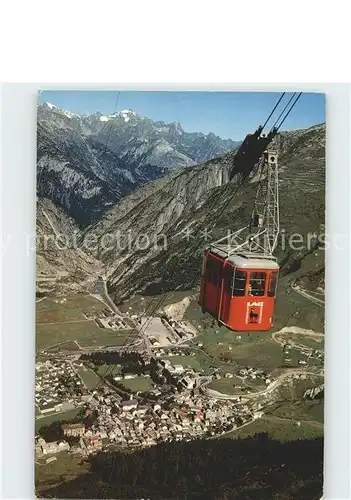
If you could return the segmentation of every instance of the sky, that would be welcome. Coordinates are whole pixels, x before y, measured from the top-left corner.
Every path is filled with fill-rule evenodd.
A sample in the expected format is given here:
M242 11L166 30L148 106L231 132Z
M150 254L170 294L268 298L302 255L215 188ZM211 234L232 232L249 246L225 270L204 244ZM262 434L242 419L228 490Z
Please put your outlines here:
M255 130L259 125L264 123L282 93L264 92L247 92L151 91L93 91L53 90L42 92L39 97L39 102L49 102L61 108L80 114L91 114L99 111L106 115L125 109L131 109L141 116L148 117L156 121L163 121L167 123L179 121L185 132L202 132L206 134L212 132L223 138L230 138L234 140L241 140L249 133ZM280 130L293 130L319 124L325 121L325 94L313 93L303 93ZM287 92L281 102L276 119L293 93ZM267 126L274 123L270 121Z

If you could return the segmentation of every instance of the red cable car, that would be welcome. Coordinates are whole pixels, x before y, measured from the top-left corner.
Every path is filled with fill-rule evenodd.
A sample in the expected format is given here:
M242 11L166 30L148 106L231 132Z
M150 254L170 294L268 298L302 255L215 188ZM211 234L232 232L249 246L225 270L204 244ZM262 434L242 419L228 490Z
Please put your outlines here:
M268 330L272 327L279 266L275 258L247 253L230 254L224 246L222 250L218 247L212 247L204 254L203 273L201 280L200 303L203 309L218 319L218 321L234 331L263 331Z
M264 183L259 181L250 224L233 234L228 235L214 243L205 251L203 263L199 304L222 324L235 331L262 331L269 330L273 325L274 308L279 270L279 266L273 252L276 246L279 232L278 175L278 157L276 152L265 151L260 165L260 178L266 179ZM263 235L265 244L260 245L260 239ZM253 226L257 228L255 235L251 231ZM222 244L224 240L228 240L226 244ZM246 239L242 238L246 233Z

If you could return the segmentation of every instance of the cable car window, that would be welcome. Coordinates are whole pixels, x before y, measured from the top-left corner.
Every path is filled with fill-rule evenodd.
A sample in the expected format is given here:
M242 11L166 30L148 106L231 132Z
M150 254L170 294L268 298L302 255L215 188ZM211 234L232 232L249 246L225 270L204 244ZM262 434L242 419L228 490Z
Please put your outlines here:
M265 291L265 287L266 273L262 272L251 272L250 277L249 292L248 290L249 295L256 296L263 296Z
M234 268L230 266L227 266L225 269L224 284L224 288L227 293L231 295L232 295L233 283Z
M277 284L278 272L272 272L270 276L269 283L268 292L268 296L270 297L274 297L276 294Z
M247 272L245 271L235 270L234 278L233 295L234 296L244 296L245 294L246 282L247 276Z

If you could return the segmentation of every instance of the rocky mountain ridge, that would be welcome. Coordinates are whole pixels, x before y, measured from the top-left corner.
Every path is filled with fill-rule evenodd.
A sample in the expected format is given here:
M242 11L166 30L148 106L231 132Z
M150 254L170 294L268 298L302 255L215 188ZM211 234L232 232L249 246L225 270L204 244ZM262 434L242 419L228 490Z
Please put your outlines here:
M167 173L217 157L237 147L238 143L229 139L223 140L214 134L186 133L178 122L167 124L138 116L134 111L124 110L107 116L97 113L85 116L80 116L48 103L38 105L37 151L38 195L51 200L66 210L83 227L99 219L106 209L143 184L161 178Z
M247 223L256 186L254 175L245 186L239 186L240 180L237 175L228 185L228 174L235 153L229 153L223 157L188 169L173 177L145 197L132 202L127 198L109 210L99 222L88 230L87 234L95 234L100 242L95 255L106 265L111 289L118 289L122 297L124 288L127 294L144 287L144 291L154 292L168 289L192 287L198 282L202 251L206 243L201 233L206 230L211 231L211 238L216 239L225 234L226 229L236 230ZM296 232L306 235L308 231L319 231L324 221L324 125L305 130L280 134L271 146L280 152L281 227L289 234ZM319 253L318 247L307 250L277 249L287 273L300 266L299 259L303 260L312 252ZM117 229L122 234L129 234L134 244L134 248L106 248L103 237ZM139 236L149 240L148 248L135 248ZM318 270L325 264L321 253ZM167 249L162 248L163 237L167 238ZM130 201L127 212L122 208ZM191 230L189 238L184 237ZM155 245L159 238L161 245ZM236 196L231 196L237 188Z

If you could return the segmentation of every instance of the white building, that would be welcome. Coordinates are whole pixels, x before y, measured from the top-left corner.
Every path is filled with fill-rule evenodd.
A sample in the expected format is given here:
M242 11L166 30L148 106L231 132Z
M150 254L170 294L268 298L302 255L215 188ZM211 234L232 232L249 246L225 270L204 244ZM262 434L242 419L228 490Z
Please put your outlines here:
M122 402L122 407L123 411L129 411L132 409L138 408L137 407L138 405L138 401L134 399L129 399L131 400L123 401Z
M184 371L184 367L182 365L176 364L175 366L174 364L174 369L176 373L182 373Z

